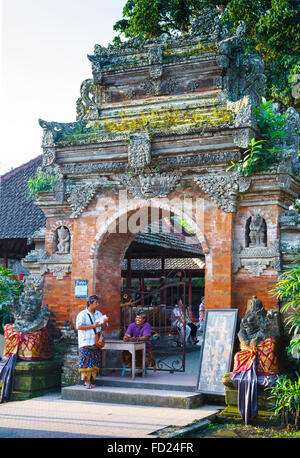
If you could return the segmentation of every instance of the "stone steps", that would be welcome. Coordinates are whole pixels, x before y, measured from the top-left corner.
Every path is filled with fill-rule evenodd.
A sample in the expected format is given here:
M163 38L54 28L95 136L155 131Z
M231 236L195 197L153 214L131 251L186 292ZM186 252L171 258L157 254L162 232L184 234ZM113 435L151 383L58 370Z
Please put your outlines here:
M96 384L107 387L137 388L139 389L154 390L160 390L184 392L195 392L195 385L191 384L174 385L169 382L165 381L157 381L153 379L146 377L147 382L141 378L137 377L133 380L129 378L124 377L120 378L101 377L97 377Z
M176 391L141 387L111 386L98 386L92 389L87 389L82 385L77 385L62 388L62 399L67 400L95 402L121 404L148 406L154 406L174 408L189 409L200 407L204 402L203 395L190 391Z

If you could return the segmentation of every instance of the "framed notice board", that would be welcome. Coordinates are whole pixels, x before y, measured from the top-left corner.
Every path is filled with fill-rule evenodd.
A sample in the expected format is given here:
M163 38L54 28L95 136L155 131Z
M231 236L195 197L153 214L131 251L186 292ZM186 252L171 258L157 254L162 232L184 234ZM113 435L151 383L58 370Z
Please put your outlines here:
M196 391L203 393L225 395L225 387L222 382L222 377L231 370L231 365L233 348L235 337L238 313L238 309L211 309L206 311L203 338L203 342L201 347L200 360L200 364L197 382Z
M88 280L75 280L75 298L78 299L86 299L88 296Z

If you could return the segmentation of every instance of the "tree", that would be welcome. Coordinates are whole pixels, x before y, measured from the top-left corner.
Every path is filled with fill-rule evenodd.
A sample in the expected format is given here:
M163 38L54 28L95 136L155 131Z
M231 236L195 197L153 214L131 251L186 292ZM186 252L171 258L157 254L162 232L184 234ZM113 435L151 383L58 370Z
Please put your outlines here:
M128 0L123 9L123 19L117 22L114 26L114 30L119 32L119 36L124 34L125 38L134 38L139 37L143 39L147 39L157 37L164 33L170 34L172 31L187 32L193 19L197 17L198 12L201 10L203 3L201 0ZM118 38L114 41L118 43Z
M266 99L272 98L286 106L296 105L297 99L292 98L292 87L297 83L294 79L300 72L299 44L300 40L300 5L299 0L128 0L123 10L123 18L114 25L114 30L120 34L113 40L117 46L121 41L121 37L130 38L140 38L145 39L157 37L164 33L170 34L173 32L188 33L193 22L206 7L215 8L220 14L222 10L221 20L227 27L231 34L235 31L240 20L245 20L247 33L246 32L245 53L260 53L265 63L265 72L268 79Z
M247 32L246 47L246 53L259 53L265 61L265 71L267 78L267 98L272 98L282 103L286 106L290 106L295 105L295 100L292 96L293 76L300 73L300 4L298 0L230 0L224 13L222 19L228 26L230 31L235 30L238 25L238 20L245 20Z

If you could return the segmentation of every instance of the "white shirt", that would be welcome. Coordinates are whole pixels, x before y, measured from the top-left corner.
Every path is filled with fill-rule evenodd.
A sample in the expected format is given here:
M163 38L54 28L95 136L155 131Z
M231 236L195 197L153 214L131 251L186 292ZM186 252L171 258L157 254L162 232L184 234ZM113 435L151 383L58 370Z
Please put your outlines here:
M91 346L95 344L95 334L94 329L97 333L101 330L103 322L102 314L99 310L95 310L94 316L89 312L87 308L82 311L77 315L76 322L76 328L83 325L85 326L89 326L97 321L100 321L100 325L101 326L87 330L78 330L78 347L80 348L86 346ZM89 317L91 317L92 323Z
M173 309L172 314L172 318L171 316L172 322L172 326L178 326L183 319L183 315L182 311L177 304L176 304Z

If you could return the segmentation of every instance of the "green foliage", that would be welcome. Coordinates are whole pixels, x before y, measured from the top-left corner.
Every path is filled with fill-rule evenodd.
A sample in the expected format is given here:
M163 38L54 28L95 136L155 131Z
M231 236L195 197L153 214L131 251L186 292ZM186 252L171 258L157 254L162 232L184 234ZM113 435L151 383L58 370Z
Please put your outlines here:
M296 199L294 203L293 204L293 209L297 210L300 215L300 199ZM300 157L300 152L299 155Z
M298 356L300 356L299 346L300 342L299 332L300 328L300 263L295 268L289 269L282 274L279 279L274 288L271 292L281 300L286 301L281 310L282 313L289 312L289 313L286 319L286 323L289 328L289 331L293 336L287 349L290 354L296 347L297 349ZM295 261L300 262L300 259Z
M11 323L13 320L12 316L9 313L6 306L7 301L13 297L18 297L22 293L23 289L23 282L19 280L14 279L15 274L11 270L6 268L2 265L0 268L0 331L3 332L3 328L6 323Z
M170 34L175 31L183 33L189 32L191 24L206 7L224 9L222 20L232 35L238 26L240 20L245 20L246 26L245 53L250 54L259 54L263 57L265 64L265 71L267 78L267 98L273 98L287 106L296 104L296 100L292 96L291 90L294 84L293 76L300 73L299 45L300 41L300 7L299 0L224 0L220 3L216 0L128 0L123 10L123 18L114 25L114 30L120 34L113 40L115 45L120 45L122 34L126 38L140 38L145 39L157 37L164 33Z
M293 350L295 349L299 360L300 356L300 333L299 335L300 327L300 310L295 309L288 317L286 320L286 323L289 327L290 333L294 333L293 337L290 342L289 346L287 348L288 353L292 354Z
M286 114L282 114L273 111L272 105L274 101L273 99L268 101L264 100L258 107L254 107L254 110L258 125L261 130L261 135L269 142L273 142L277 140L277 136L282 138L286 136L284 129Z
M37 198L39 193L45 191L49 191L52 189L54 181L55 181L55 176L47 177L46 177L41 173L37 173L35 177L29 179L27 184L30 197L35 198Z
M164 33L168 34L173 31L187 32L192 21L197 15L204 3L200 0L128 0L123 9L123 18L114 24L114 30L119 32L119 36L113 41L116 46L120 43L120 37L123 33L126 38L134 38L139 37L145 39L157 37Z
M227 8L224 13L222 19L227 24L230 31L233 32L237 27L240 20L245 20L247 30L246 43L246 53L259 53L263 58L265 63L267 80L267 98L274 98L286 105L292 105L296 103L291 94L292 82L292 75L300 73L299 45L300 41L300 6L298 0L233 0L226 2Z
M300 399L300 379L297 373L297 379L293 381L285 375L279 375L274 385L274 386L267 388L270 390L270 394L269 398L273 405L274 415L281 415L285 427L291 424L298 428L299 417Z
M277 153L283 151L278 147L278 142L286 136L284 129L285 115L273 111L272 106L273 100L268 101L263 101L258 107L254 107L254 111L261 134L259 141L252 138L248 146L250 147L245 151L242 159L235 164L232 160L230 166L226 169L227 171L234 167L235 171L247 176L253 173L262 171L274 163L277 157Z
M281 310L285 312L291 307L295 309L300 309L300 264L295 267L296 268L289 269L282 274L277 282L275 288L271 291L281 300L287 301Z

